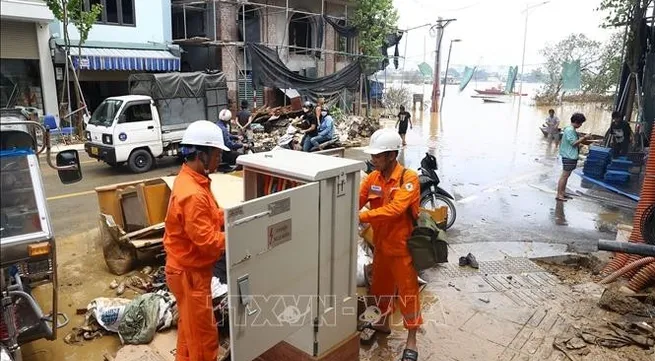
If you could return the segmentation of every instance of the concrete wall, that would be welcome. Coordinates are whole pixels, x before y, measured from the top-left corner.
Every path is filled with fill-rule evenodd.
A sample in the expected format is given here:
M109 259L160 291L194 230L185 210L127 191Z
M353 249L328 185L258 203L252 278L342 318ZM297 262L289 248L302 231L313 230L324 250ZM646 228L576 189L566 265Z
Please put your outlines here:
M54 16L42 0L2 0L0 3L0 18L3 20L14 20L34 23L37 40L39 59L39 69L41 81L41 93L43 98L44 114L58 114L57 94L54 69L50 53L49 44L50 34L48 23L54 19Z
M135 0L135 12L136 26L125 26L101 24L95 24L90 31L87 41L94 41L136 43L150 43L163 44L172 42L171 7L171 0ZM79 34L73 25L69 23L69 35L72 40L79 40ZM60 22L57 26L58 30L57 38L63 38L63 26Z
M0 14L3 19L23 21L44 22L48 22L53 20L54 16L42 0L0 0Z

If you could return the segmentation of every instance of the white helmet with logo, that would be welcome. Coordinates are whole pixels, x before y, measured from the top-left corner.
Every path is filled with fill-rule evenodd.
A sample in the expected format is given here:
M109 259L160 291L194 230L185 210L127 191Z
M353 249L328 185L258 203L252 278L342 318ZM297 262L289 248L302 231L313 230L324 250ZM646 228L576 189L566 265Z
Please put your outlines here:
M198 120L189 125L184 134L181 144L188 146L200 146L217 148L226 151L231 150L224 144L223 132L219 126L207 120Z
M232 118L232 114L230 110L226 109L224 109L220 111L219 115L219 119L225 122L229 122Z
M394 151L398 151L402 149L402 140L399 134L395 130L391 129L381 129L373 133L371 137L369 145L364 151L365 153L375 155L387 152Z

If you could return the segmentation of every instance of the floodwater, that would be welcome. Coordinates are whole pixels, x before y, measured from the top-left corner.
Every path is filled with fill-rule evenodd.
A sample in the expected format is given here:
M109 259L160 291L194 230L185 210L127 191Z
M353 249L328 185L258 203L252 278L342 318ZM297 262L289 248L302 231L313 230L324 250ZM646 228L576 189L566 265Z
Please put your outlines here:
M561 167L556 145L548 143L539 129L551 107L536 107L531 99L539 86L534 84L524 84L523 91L528 97L502 97L507 103L485 103L482 99L473 97L475 89L484 89L498 85L493 83L472 83L462 94L456 85L448 86L440 114L431 114L428 106L424 111L416 110L412 112L414 128L407 133L408 145L400 155L400 161L409 168L417 169L426 152L435 155L438 161L441 186L452 194L457 201L458 220L448 234L453 241L465 243L496 240L523 241L538 241L569 244L574 251L590 251L599 238L611 238L617 223L631 223L631 207L635 205L626 198L615 199L613 195L605 194L611 202L601 202L579 199L562 204L555 203L555 190ZM571 114L582 111L588 120L578 131L604 135L611 122L610 112L594 104L566 104L552 107L561 121L561 127L569 125ZM567 190L576 196L590 191L577 175L572 175ZM425 90L424 99L430 99L430 86L404 85L416 93ZM394 127L395 119L381 121L384 127Z

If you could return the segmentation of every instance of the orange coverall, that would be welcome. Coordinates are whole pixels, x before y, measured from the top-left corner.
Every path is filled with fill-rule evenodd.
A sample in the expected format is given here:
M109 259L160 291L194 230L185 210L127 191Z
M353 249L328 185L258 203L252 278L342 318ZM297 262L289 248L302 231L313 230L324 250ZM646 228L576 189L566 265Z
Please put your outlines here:
M217 204L210 190L210 179L194 171L185 164L175 180L165 221L164 247L166 254L166 275L168 286L176 298L179 311L178 333L176 361L216 361L218 354L218 334L212 306L211 283L213 266L225 251L225 237L223 232L224 212Z
M418 276L413 266L411 256L407 247L407 240L413 228L413 217L417 217L420 200L420 187L417 173L411 170L406 170L403 177L404 184L399 184L403 169L402 165L398 164L387 181L378 170L373 172L363 181L360 190L359 204L360 209L370 202L370 210L361 212L359 218L361 223L369 223L372 227L375 247L373 263L371 292L378 300L378 306L383 313L387 312L397 290L399 298L399 305L406 329L417 329L423 322L420 310Z

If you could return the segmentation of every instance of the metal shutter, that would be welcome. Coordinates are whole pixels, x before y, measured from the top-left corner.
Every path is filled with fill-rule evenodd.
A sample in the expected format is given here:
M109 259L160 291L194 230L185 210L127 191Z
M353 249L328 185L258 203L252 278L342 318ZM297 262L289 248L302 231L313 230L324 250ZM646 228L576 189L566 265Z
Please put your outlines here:
M0 58L7 59L39 59L36 26L34 22L21 22L2 20L0 23Z

